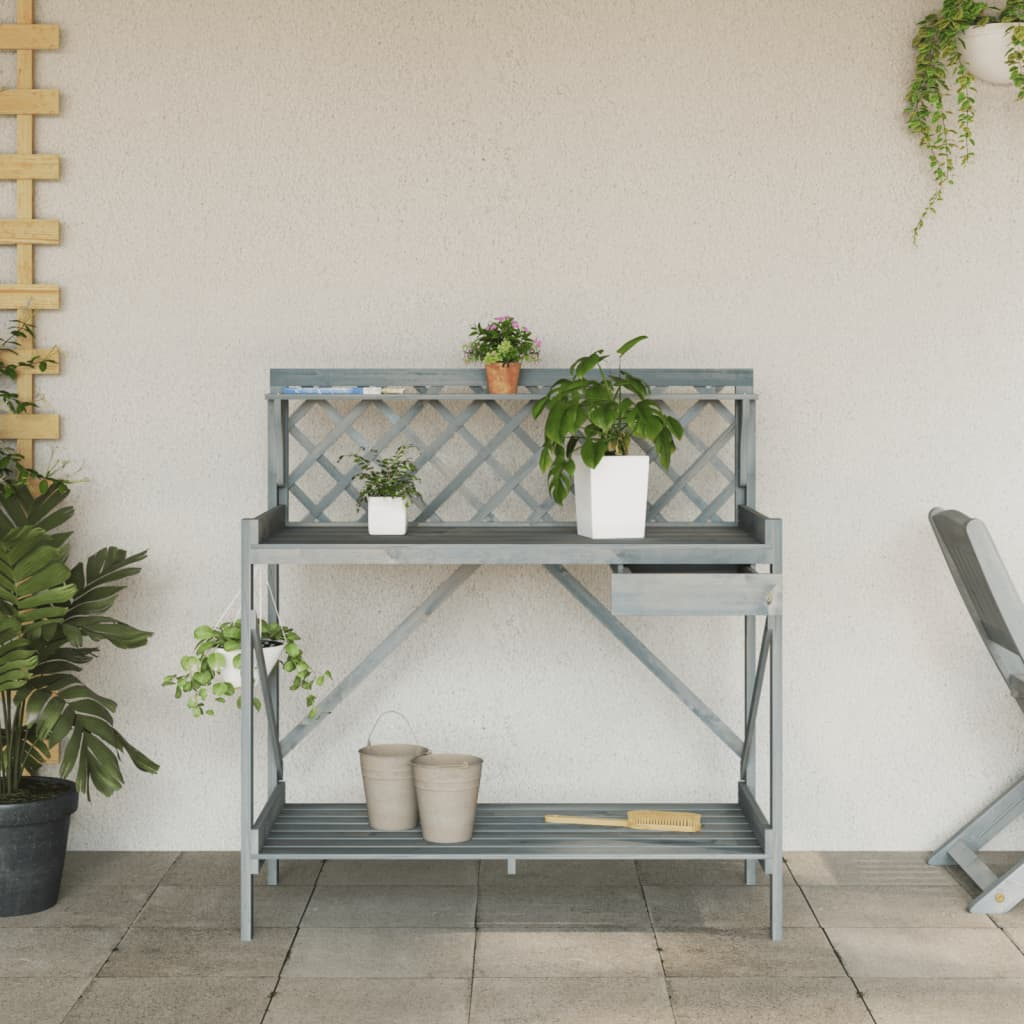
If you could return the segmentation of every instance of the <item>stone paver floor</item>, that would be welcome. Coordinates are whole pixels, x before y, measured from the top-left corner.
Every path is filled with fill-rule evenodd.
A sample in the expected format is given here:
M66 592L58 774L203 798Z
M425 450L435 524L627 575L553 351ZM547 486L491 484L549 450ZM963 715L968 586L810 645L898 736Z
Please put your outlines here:
M45 913L0 921L0 1019L45 1024L320 1024L748 1024L1022 1024L1024 1020L1024 907L997 918L968 914L966 881L957 871L928 867L921 853L794 853L787 858L785 940L772 944L767 933L767 887L745 888L739 863L522 862L512 878L496 863L287 863L278 887L257 886L255 941L243 945L238 938L237 856L229 853L70 853L59 905ZM1015 855L993 854L994 867L1005 869Z

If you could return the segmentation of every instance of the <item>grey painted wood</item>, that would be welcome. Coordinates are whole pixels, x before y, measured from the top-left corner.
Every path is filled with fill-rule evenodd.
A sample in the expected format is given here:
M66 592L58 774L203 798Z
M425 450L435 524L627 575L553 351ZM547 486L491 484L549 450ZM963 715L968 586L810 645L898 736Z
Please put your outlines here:
M984 523L959 511L934 508L928 517L957 589L984 644L1019 707L1024 711L1024 687L1020 686L1024 670L1024 605ZM977 856L977 851L1024 814L1024 777L997 798L935 851L929 861L930 865L957 863L983 890L968 907L972 912L991 914L1007 912L1024 899L1024 860L998 879Z
M749 614L773 616L782 614L782 577L775 574L734 573L706 571L698 574L669 572L636 574L628 572L613 574L611 584L611 611L617 615L671 616L676 615L708 616Z
M647 537L637 540L594 541L579 537L546 497L533 496L538 441L527 430L530 406L564 370L524 370L521 393L510 398L485 395L483 370L273 370L268 400L268 509L242 524L243 632L255 639L243 649L241 937L252 938L252 882L262 860L273 879L279 859L423 857L504 859L512 869L517 858L738 858L747 862L747 880L755 879L758 862L772 875L772 938L781 937L781 606L777 602L782 567L781 524L755 511L754 395L751 370L641 370L660 402L678 403L685 425L693 426L679 451L690 458L667 470L668 486L650 505ZM737 804L647 805L704 814L704 829L698 835L550 826L543 823L543 813L623 815L628 805L481 805L475 838L464 846L425 845L418 832L383 834L369 831L364 805L287 804L282 759L480 565L544 565L561 585L742 759ZM280 738L272 714L268 736L270 798L253 821L253 719L252 708L256 627L253 607L253 566L266 563L276 597L280 564L450 564L460 566L320 703L320 716ZM744 704L746 717L743 741L564 566L606 564L614 570L613 592L647 594L645 608L663 611L671 590L680 593L674 614L711 608L744 615ZM427 464L442 468L445 481L429 496L420 518L439 517L446 498L458 495L469 503L472 521L468 523L416 522L405 537L371 537L362 524L329 522L331 504L345 494L355 496L354 469L337 466L332 444L353 442L357 447L408 441L418 445ZM771 824L753 794L757 709L767 672L771 675ZM282 394L284 385L401 385L411 390L401 395L311 396ZM761 660L754 666L755 612L768 612ZM519 499L526 518L503 523L500 507L513 494ZM669 520L680 496L696 510L696 522L682 523ZM277 709L277 675L259 674L268 708ZM303 478L314 468L327 473L328 487L305 490ZM479 471L487 467L496 483L489 493L476 493ZM506 441L520 446L511 461L495 458L496 444ZM498 431L479 438L472 431L481 415ZM429 413L442 428L431 437L422 429ZM362 411L372 408L377 419L372 437ZM459 441L463 454L448 460L448 441ZM309 522L289 522L290 502ZM744 571L767 564L772 576ZM290 449L305 452L290 469ZM650 596L666 587L659 603Z
M759 709L768 657L772 642L772 632L769 624L766 624L762 640L750 698L747 702L743 745L740 758L740 780L752 785L748 772L749 762L753 752L756 739L755 725Z
M551 565L546 567L555 579L646 667L672 692L720 739L738 755L742 748L742 742L731 728L631 631L614 617L594 595L561 565Z
M426 388L450 386L475 386L486 389L485 370L461 367L448 369L444 368L275 368L270 370L270 389L293 385L330 386L334 385L379 386L413 386ZM631 372L654 385L702 388L751 388L753 383L753 369L631 368ZM548 386L569 373L567 368L537 368L523 367L520 376L521 387Z
M413 525L405 536L370 536L363 525L283 525L283 508L275 519L256 518L260 540L253 545L251 556L256 563L286 564L509 564L653 564L744 565L773 562L776 555L772 545L758 541L739 525L648 526L646 538L629 540L592 540L578 536L574 524L546 524L515 526Z
M330 716L339 704L421 625L477 570L476 565L462 565L436 587L431 593L354 668L342 679L336 683L332 691L318 702L318 713L316 719L303 718L286 736L281 743L281 749L286 755Z
M745 859L763 860L764 852L741 805L736 804L643 804L646 809L685 810L701 813L703 827L700 833L655 833L623 829L547 824L544 814L595 815L623 818L630 804L482 804L478 807L473 839L466 844L433 844L424 842L419 829L393 833L381 833L370 829L364 804L288 804L281 810L263 847L264 856L294 859L356 859L457 858L507 860L511 858L550 859L683 859L692 858Z

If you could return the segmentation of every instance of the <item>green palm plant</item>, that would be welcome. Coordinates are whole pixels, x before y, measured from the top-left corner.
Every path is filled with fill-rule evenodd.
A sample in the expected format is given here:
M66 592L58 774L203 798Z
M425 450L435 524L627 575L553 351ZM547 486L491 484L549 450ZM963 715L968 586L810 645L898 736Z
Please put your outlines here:
M81 682L81 671L99 654L102 641L123 649L143 646L151 634L113 618L108 613L129 578L139 573L146 551L131 555L116 547L103 547L84 562L68 566L70 531L61 530L74 513L66 484L57 484L40 495L18 486L0 498L0 800L17 799L26 775L41 766L49 748L63 743L60 767L62 777L74 776L79 790L90 796L92 787L109 796L124 784L119 760L124 753L141 771L156 772L159 766L127 742L112 724L117 705Z

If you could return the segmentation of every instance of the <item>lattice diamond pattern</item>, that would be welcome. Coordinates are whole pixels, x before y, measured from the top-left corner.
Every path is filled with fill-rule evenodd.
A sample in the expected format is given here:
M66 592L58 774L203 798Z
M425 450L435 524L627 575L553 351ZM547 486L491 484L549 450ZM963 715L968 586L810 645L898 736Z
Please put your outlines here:
M389 452L402 443L416 445L424 501L411 514L414 521L439 524L520 524L571 521L574 514L570 499L563 508L553 503L537 464L543 424L532 419L530 402L432 398L399 401L350 399L293 401L288 419L290 520L294 522L350 522L366 517L356 507L358 489L353 479L358 471L351 458L338 460L364 447ZM735 515L735 416L728 398L711 394L666 397L661 403L681 419L686 433L667 472L652 459L649 522L733 522ZM638 446L651 453L645 441Z

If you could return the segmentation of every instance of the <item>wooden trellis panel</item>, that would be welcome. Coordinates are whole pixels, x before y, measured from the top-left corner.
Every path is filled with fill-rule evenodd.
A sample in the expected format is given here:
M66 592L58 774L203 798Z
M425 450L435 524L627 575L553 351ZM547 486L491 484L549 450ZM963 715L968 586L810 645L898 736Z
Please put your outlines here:
M16 249L16 283L0 285L0 311L11 311L16 319L32 324L37 333L35 345L26 337L18 350L0 354L0 361L9 363L46 355L47 367L44 372L32 367L19 370L16 394L21 401L32 402L35 396L34 379L37 372L56 373L59 369L59 352L39 344L37 311L59 309L61 293L56 285L35 283L34 246L59 244L61 227L56 220L40 220L35 218L35 180L58 180L60 173L59 156L35 153L34 117L59 114L60 98L58 90L35 88L35 53L39 50L56 50L60 44L59 26L34 23L34 0L17 0L15 24L0 24L0 50L16 52L16 88L0 91L0 114L16 117L16 154L0 154L0 180L13 180L16 188L16 218L0 221L0 245L13 245ZM58 439L61 422L56 414L40 414L31 409L20 415L0 414L0 440L14 440L26 468L34 466L34 442Z

